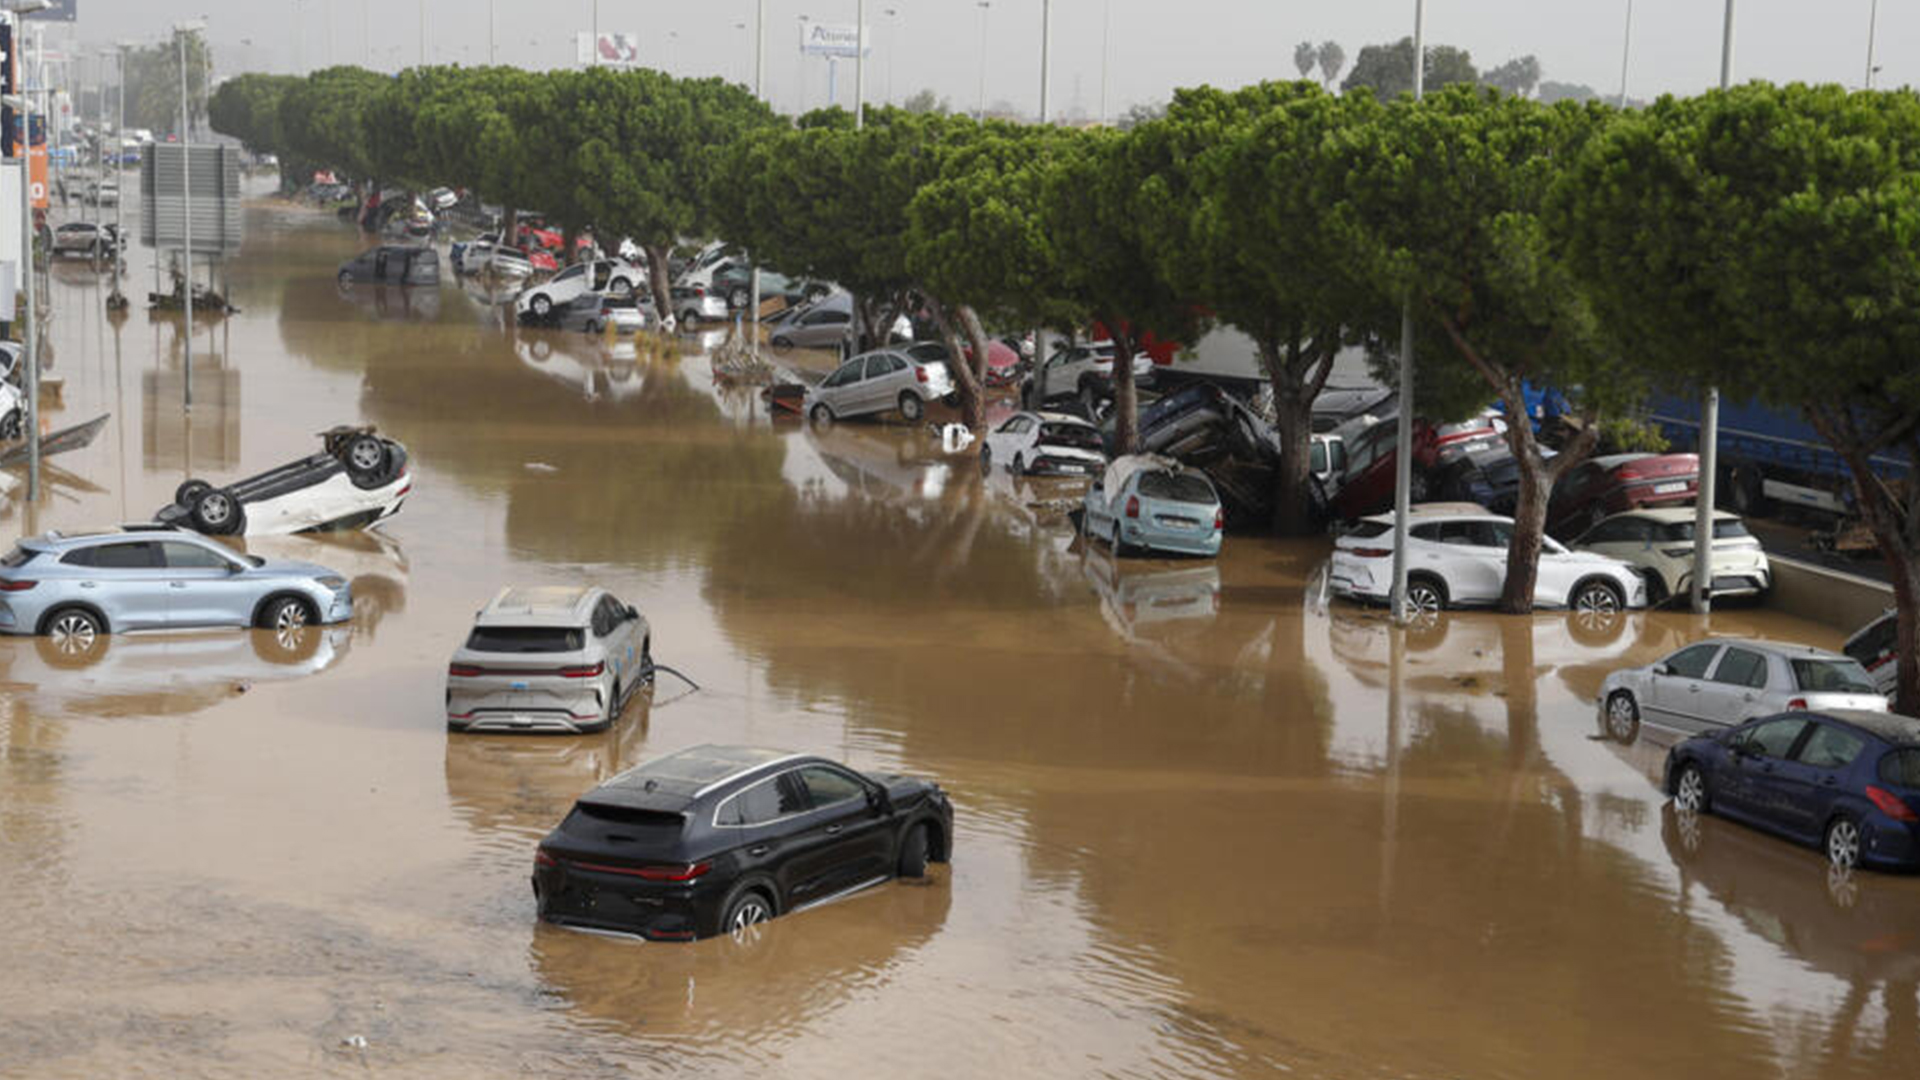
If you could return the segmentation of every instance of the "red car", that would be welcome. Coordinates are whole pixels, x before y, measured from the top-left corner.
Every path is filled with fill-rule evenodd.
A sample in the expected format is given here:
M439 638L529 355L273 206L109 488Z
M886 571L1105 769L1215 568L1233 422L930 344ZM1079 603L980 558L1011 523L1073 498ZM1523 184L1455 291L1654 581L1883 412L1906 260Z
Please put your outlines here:
M1547 527L1556 537L1578 534L1614 514L1640 508L1690 504L1697 498L1699 465L1697 454L1627 453L1596 457L1574 468L1556 484L1549 501Z
M1344 520L1356 519L1388 507L1393 500L1398 418L1387 418L1346 441L1347 467L1329 506L1334 517ZM1413 500L1419 502L1428 499L1426 472L1437 465L1442 451L1471 443L1502 438L1502 429L1491 416L1483 415L1462 423L1436 425L1424 420L1415 420L1413 436L1414 459Z

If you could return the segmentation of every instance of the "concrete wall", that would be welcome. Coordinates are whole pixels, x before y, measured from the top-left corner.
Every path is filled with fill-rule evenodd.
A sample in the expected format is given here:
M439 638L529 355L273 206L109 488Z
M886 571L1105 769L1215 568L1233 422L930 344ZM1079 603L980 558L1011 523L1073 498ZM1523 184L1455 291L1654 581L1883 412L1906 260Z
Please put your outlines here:
M1770 554L1769 559L1774 574L1773 587L1767 599L1767 606L1828 626L1845 634L1850 634L1881 614L1895 602L1891 585L1862 577L1784 558Z

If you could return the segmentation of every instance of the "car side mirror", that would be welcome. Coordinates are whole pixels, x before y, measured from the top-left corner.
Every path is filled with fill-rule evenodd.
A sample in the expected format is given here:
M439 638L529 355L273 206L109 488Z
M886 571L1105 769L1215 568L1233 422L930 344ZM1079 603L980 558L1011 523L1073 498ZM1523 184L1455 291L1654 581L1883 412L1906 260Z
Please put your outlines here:
M636 608L631 605L626 605L623 610L624 617L629 621L636 620L640 617Z
M1672 669L1669 664L1662 662L1654 665L1652 669L1654 674L1664 676L1672 674Z
M228 563L226 568L229 575L237 575L245 572L247 567L237 563Z
M886 812L891 809L890 798L883 787L873 785L866 788L866 801L870 810L878 812Z

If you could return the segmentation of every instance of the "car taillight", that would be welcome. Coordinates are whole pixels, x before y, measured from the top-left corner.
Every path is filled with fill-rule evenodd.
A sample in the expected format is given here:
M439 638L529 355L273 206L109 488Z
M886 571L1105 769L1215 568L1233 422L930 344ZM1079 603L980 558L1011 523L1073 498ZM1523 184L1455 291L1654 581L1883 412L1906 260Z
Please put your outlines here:
M679 864L648 866L639 868L636 872L637 876L649 881L678 882L691 881L707 873L711 868L711 863L706 861L689 864Z
M1129 496L1125 509L1125 515L1129 518L1138 518L1140 511L1140 504L1137 496Z
M694 296L698 298L703 298L706 294L706 289L702 286L695 286L692 291Z
M537 848L534 860L536 868L545 867L553 867L558 865L557 860L552 856L543 848Z
M9 592L15 592L28 590L34 588L37 582L33 580L17 579L0 580L0 591Z
M1907 803L1894 793L1873 785L1868 785L1865 790L1867 797L1884 813L1889 817L1899 821L1908 822L1920 821L1920 816Z
M597 662L591 665L561 667L557 674L567 678L592 678L601 675L605 668L604 662Z
M1222 508L1217 508L1212 528L1216 531L1222 530L1224 526L1224 513Z
M458 677L474 677L482 674L483 668L473 665L455 663L449 665L448 675Z
M1392 549L1386 548L1350 548L1350 554L1360 558L1383 558L1392 556Z
M1791 699L1786 706L1789 711L1805 711L1808 707L1808 702L1804 697Z
M926 383L930 380L927 370L924 366L916 366L915 369L916 378L919 383Z

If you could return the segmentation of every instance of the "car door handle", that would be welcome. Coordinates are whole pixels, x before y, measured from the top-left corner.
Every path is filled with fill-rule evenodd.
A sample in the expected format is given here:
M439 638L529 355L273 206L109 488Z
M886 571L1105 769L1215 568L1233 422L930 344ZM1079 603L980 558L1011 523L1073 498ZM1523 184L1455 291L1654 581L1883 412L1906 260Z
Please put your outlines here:
M771 845L756 845L748 849L748 855L756 857L766 855L771 849Z
M1832 787L1837 786L1838 782L1836 776L1828 775L1822 779L1823 786Z
M96 587L96 583L92 581L84 581L79 583L79 587L90 589Z
M179 589L183 589L187 587L187 583L183 581L174 581L169 583L171 588Z
M837 834L842 831L844 826L840 824L833 824L826 827L824 831L830 835Z

